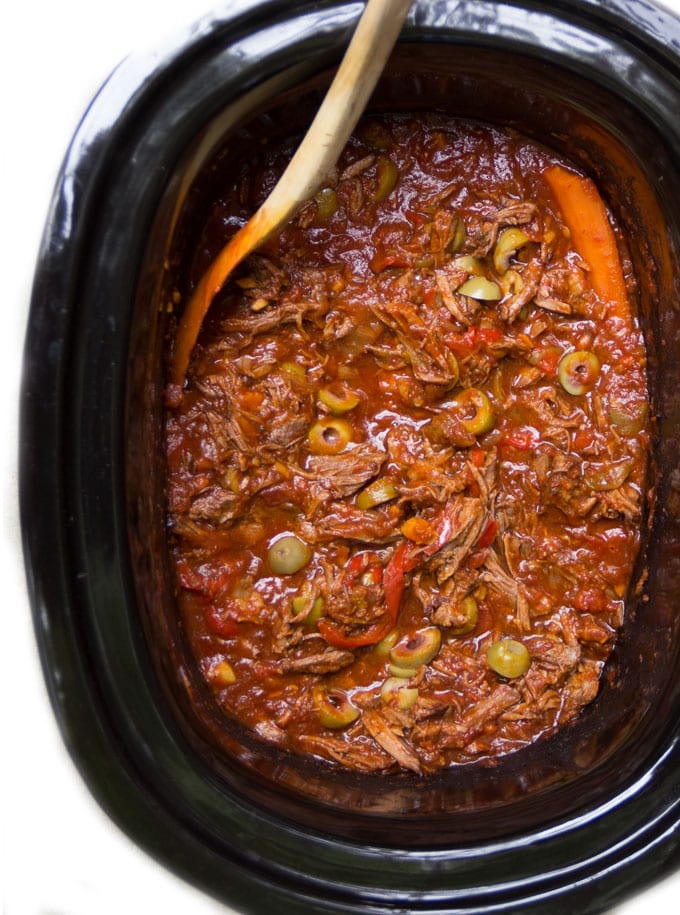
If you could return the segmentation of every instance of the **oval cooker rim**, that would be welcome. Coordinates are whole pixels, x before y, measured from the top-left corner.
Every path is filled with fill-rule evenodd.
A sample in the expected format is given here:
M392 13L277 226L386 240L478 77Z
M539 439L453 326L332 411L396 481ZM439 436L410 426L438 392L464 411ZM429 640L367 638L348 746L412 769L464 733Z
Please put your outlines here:
M73 473L74 431L85 428L68 394L87 346L96 338L78 327L78 300L92 254L87 235L108 169L121 167L110 155L117 142L134 135L146 110L189 69L210 60L222 43L250 42L264 26L302 16L315 53L325 42L338 57L359 5L328 0L311 9L299 0L248 1L238 11L206 17L163 53L131 56L115 71L85 115L67 155L58 182L38 261L25 347L20 440L20 498L28 584L41 658L53 706L71 755L100 805L137 843L190 882L245 911L265 911L284 903L291 912L549 912L600 912L680 862L680 754L678 729L671 733L658 755L618 793L546 829L468 847L430 851L361 846L294 828L235 798L223 799L241 833L219 842L211 828L172 800L172 782L158 778L158 760L173 760L180 751L163 723L156 723L155 737L170 743L153 748L130 732L121 743L118 697L108 693L106 680L94 674L97 646L89 630L92 605L102 594L83 585L82 576L96 566L125 604L132 594L125 566L123 509L113 493L111 505L88 505L78 496ZM560 30L529 32L521 26L523 11L580 33L607 34L655 75L659 89L652 100L656 116L671 124L680 85L680 21L652 3L627 0L499 3L496 31L481 33L489 4L480 0L459 4L464 25L455 24L450 2L418 0L411 11L405 35L427 40L479 41L496 48L507 42L538 55L568 54L559 43ZM112 343L114 365L107 382L111 410L101 446L106 457L98 484L114 488L123 480L118 438L123 427L122 365L127 338L124 320L98 346ZM110 516L116 540L109 562L87 565L82 512L95 508ZM576 70L601 67L610 82L622 77L613 61L596 63L583 47L566 62ZM493 878L483 886L465 879L471 863L487 865ZM507 867L519 854L526 861L520 874ZM149 708L160 698L147 681ZM214 791L207 779L201 790Z

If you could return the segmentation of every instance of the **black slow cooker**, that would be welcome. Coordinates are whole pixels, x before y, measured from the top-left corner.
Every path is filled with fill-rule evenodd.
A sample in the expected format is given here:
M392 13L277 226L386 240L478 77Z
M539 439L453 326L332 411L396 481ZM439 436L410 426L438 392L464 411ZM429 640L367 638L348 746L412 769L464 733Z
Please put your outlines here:
M212 715L185 648L174 610L165 540L161 437L165 342L174 268L193 239L197 215L214 192L212 164L243 142L303 132L345 48L362 4L337 0L253 0L199 22L169 52L126 60L103 87L78 129L63 165L40 252L25 348L21 438L21 507L28 578L38 642L53 703L71 754L99 803L130 836L172 870L243 912L432 913L455 912L601 912L680 864L680 483L678 430L680 426L680 21L650 2L415 0L402 35L370 104L373 110L432 110L509 125L565 154L593 176L628 237L646 340L654 419L653 488L628 614L599 696L571 727L488 768L462 767L426 779L351 775L320 764L278 755Z

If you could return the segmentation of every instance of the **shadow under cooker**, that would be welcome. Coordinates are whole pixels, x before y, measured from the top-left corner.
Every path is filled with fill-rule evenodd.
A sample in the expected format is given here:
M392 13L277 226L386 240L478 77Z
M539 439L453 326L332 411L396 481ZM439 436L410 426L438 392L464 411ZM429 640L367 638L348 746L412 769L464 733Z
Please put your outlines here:
M680 315L676 306L680 160L678 59L664 55L623 2L598 15L588 3L575 4L569 21L535 3L529 12L508 5L464 4L458 17L445 4L420 2L372 102L373 110L430 110L512 126L568 157L594 178L627 237L639 284L639 308L647 339L650 387L656 434L650 480L656 488L623 629L596 700L576 720L553 737L489 765L459 767L425 778L355 775L271 750L219 714L191 663L175 615L165 544L161 427L167 299L214 189L208 164L246 138L302 132L330 76L326 67L338 57L351 15L342 4L329 4L313 16L298 3L276 8L290 26L284 38L253 14L218 41L218 24L153 79L105 135L80 151L79 174L85 179L66 251L47 246L40 266L29 333L23 435L25 454L49 411L47 431L59 445L46 527L26 534L38 633L55 704L74 755L98 797L122 825L170 866L235 905L264 912L273 898L296 911L438 911L457 904L462 910L598 911L678 859L678 625L680 498L677 493ZM35 365L46 338L37 321L55 291L69 306L57 369ZM31 457L22 469L25 529L41 488L33 486L41 461ZM39 551L51 522L58 529L55 585ZM28 395L56 377L55 393L40 407ZM610 18L626 14L628 40L618 40ZM66 233L55 218L52 238ZM80 707L69 697L80 688Z

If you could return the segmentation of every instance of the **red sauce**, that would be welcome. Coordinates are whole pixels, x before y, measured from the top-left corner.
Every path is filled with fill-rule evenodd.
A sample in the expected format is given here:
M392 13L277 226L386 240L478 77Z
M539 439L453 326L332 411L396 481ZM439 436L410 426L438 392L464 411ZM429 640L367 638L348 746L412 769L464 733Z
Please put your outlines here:
M167 414L168 519L182 621L197 664L222 710L288 752L314 755L357 770L424 772L514 751L570 721L597 693L601 674L624 616L624 600L638 546L648 437L644 344L626 293L614 301L596 280L604 252L581 231L575 248L566 205L547 175L577 174L576 193L597 194L590 183L549 151L510 131L452 120L403 116L362 122L326 186L282 234L248 262L213 307L210 326L194 353L184 396ZM209 216L194 264L197 275L267 193L285 161L283 152L245 160ZM633 286L625 257L613 264L622 288ZM620 247L619 232L607 215L607 229Z

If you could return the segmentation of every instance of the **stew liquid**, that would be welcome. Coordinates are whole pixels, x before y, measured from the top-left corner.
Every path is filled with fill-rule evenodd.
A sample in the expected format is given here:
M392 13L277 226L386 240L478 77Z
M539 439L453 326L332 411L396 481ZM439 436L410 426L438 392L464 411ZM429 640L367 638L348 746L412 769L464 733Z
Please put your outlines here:
M592 183L555 155L509 130L437 117L404 116L362 121L328 183L279 236L246 262L218 298L193 358L183 395L170 399L166 420L169 533L183 627L202 675L223 712L286 751L320 757L355 770L422 773L512 752L572 720L594 697L624 614L624 602L639 542L648 440L644 341L628 299L634 285L620 236ZM197 249L191 282L265 197L286 162L286 151L261 148L228 174Z

